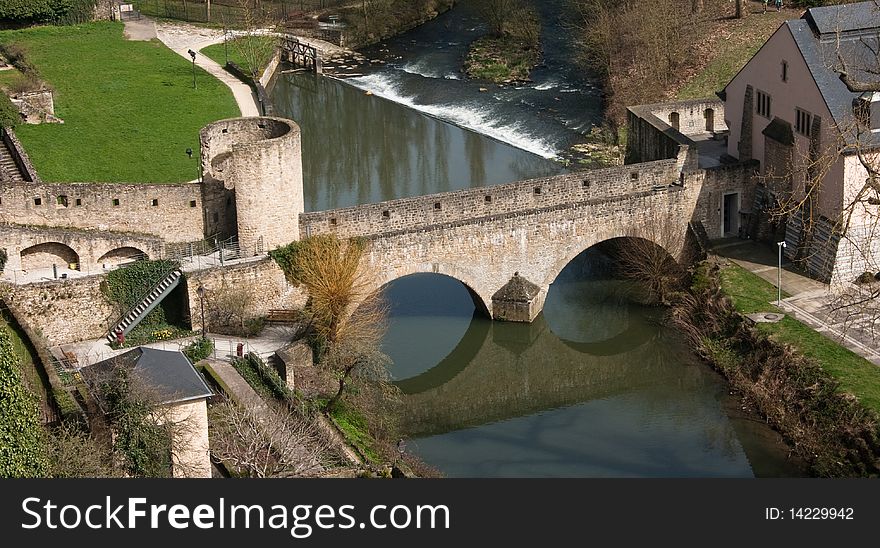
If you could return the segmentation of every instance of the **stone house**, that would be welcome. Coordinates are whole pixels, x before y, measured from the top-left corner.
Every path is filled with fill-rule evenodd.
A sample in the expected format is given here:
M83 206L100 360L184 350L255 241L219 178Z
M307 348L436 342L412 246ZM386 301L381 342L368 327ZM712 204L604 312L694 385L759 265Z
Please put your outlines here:
M878 190L872 189L872 172L880 152L880 61L876 52L880 39L880 7L873 1L808 9L801 18L784 22L739 73L718 94L725 104L725 121L730 130L727 154L739 160L759 160L761 168L750 218L751 236L774 241L786 240L786 257L800 262L812 276L832 284L850 282L864 272L880 272L880 238L876 238Z
M116 367L128 368L130 379L135 379L150 392L149 396L156 406L155 418L159 421L168 421L174 425L171 430L171 472L174 477L199 478L211 478L212 470L210 459L207 408L207 399L214 395L202 377L182 352L138 347L83 368L81 374L102 409L106 409L101 394L101 387L112 375Z

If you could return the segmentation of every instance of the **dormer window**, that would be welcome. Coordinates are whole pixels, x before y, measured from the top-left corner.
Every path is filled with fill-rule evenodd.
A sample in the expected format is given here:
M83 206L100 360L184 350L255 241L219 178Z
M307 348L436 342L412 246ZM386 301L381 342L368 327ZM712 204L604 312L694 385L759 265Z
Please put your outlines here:
M854 114L860 128L872 131L880 131L880 93L874 92L866 92L853 101L853 106Z

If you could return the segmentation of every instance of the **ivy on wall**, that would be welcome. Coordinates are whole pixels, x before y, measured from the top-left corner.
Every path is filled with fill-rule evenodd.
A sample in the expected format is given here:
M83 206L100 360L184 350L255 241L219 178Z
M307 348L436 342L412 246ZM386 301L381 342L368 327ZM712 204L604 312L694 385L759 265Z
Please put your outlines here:
M23 384L17 358L6 326L0 323L0 477L45 477L48 472L48 460L46 448L46 436L41 426L38 403L36 397L27 391Z
M129 266L111 271L101 286L102 291L109 301L117 305L121 313L138 304L150 289L172 270L180 266L178 262L170 260L154 260L152 261L138 261ZM166 325L167 321L164 307L158 306L143 319L140 324L148 328Z

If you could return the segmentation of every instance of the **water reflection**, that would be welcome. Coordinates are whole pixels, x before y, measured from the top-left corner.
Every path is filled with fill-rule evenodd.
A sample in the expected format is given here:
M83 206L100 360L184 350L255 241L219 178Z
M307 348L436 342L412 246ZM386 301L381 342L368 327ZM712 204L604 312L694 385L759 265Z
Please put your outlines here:
M593 248L574 261L551 288L543 314L533 324L492 323L476 313L467 291L458 282L436 275L411 276L389 286L388 297L395 304L391 329L385 348L395 362L392 373L405 394L402 421L411 438L409 448L450 476L747 476L772 469L774 476L792 472L774 434L752 432L727 416L725 383L691 355L674 332L662 326L660 311L631 303L625 284L607 277L606 258Z
M564 169L560 164L438 120L382 98L365 96L364 92L335 80L310 74L285 74L278 77L271 93L278 115L296 120L302 130L305 210L311 211L494 184L561 173Z

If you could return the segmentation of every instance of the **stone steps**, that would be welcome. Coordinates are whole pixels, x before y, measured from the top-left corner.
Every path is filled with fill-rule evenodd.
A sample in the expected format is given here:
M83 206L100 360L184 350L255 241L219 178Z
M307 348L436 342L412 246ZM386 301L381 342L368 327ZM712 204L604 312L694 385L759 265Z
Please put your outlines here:
M5 143L0 140L0 170L11 180L17 182L21 182L25 181L23 175L19 169Z

